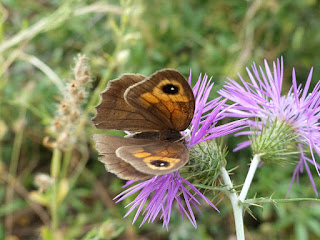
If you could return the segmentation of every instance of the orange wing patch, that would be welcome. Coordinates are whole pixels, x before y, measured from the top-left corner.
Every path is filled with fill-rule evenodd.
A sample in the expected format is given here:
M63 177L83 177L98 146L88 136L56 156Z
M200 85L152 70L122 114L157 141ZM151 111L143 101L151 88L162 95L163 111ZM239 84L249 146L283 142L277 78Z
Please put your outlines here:
M149 103L156 104L154 103L159 103L159 99L155 96L153 92L152 93L148 92L143 94L142 93L141 98L142 98L149 102Z
M164 79L155 87L154 87L152 92L146 92L142 94L139 98L148 108L154 104L158 104L159 102L163 103L157 106L169 119L171 116L174 118L180 119L185 117L185 113L181 111L181 108L180 103L187 103L191 100L185 94L182 84L175 80L172 80ZM177 94L171 95L163 93L162 87L166 85L171 84L178 87L179 91Z
M141 101L142 99L146 101L151 104L155 104L160 102L161 101L166 102L168 106L167 102L171 103L171 109L172 111L173 109L173 105L172 103L179 102L188 102L191 100L186 96L185 95L184 90L182 84L177 81L173 80L164 79L155 87L154 87L152 92L147 92L141 95L140 97ZM179 87L179 93L175 95L171 95L165 94L163 93L162 88L164 86L168 84L172 84Z
M151 156L151 153L145 152L142 150L138 150L140 151L135 151L134 154L135 157L139 158L143 158Z
M165 70L159 71L142 81L128 88L124 94L124 98L128 104L135 108L140 114L148 120L158 125L162 130L173 129L171 130L181 131L187 128L191 121L194 113L195 101L193 93L188 83L181 74L174 70L167 69Z
M170 157L170 155L177 154L177 151L172 149L168 148L168 150L161 150L155 151L154 155L152 155L152 153L144 151L143 149L139 149L133 152L133 155L138 158L140 158L151 168L157 170L167 170L172 168L177 162L181 161L181 158L178 158Z

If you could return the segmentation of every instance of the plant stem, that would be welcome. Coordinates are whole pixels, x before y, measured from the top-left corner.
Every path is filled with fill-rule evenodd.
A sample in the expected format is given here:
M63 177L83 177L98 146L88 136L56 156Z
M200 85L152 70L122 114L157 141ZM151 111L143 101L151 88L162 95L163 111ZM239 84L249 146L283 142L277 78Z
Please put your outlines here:
M72 155L72 150L71 150L64 152L64 155L62 163L60 178L63 179L67 177L68 170L70 163L70 162ZM73 149L72 147L71 149Z
M107 72L106 73L100 81L98 85L95 89L88 102L85 112L91 114L94 109L94 107L97 103L99 99L101 91L106 88L107 83L110 79L115 68L118 67L116 59L115 59L119 52L122 50L125 43L123 40L125 33L126 33L129 22L129 18L128 14L124 13L125 14L121 14L120 23L118 28L115 32L116 35L118 35L118 39L117 39L115 48L112 54L110 55L112 56L109 60L109 64L107 68ZM122 2L121 5L123 9L130 8L129 6L125 6L125 2ZM131 1L126 1L127 4Z
M251 162L249 170L247 175L243 186L240 195L239 199L242 203L245 200L249 189L253 178L257 168L260 162L261 158L260 159L261 155L259 154L255 154L253 159Z
M59 226L58 209L58 192L59 181L58 177L60 169L62 153L61 152L58 148L54 148L53 154L51 162L51 177L53 178L54 182L52 186L52 190L51 205L50 209L51 211L51 225L53 236L57 235L58 224Z
M255 154L250 166L249 170L244 183L243 187L239 196L238 195L235 190L232 183L229 175L226 169L223 167L220 169L221 175L223 181L226 186L226 191L225 191L228 198L230 199L233 210L234 215L235 225L237 240L244 240L245 238L244 232L243 213L243 204L242 204L245 200L252 181L257 168L261 160L261 155L259 154Z
M94 12L110 13L117 14L122 14L122 9L116 6L108 4L100 3L96 3L77 9L73 9L69 6L74 3L71 1L66 1L66 3L60 6L60 8L48 16L43 18L33 25L23 30L12 37L8 40L0 44L0 53L16 45L25 40L31 39L33 38L42 32L56 29L59 26L65 22L72 17L87 14Z
M14 186L16 179L17 181L16 176L18 167L20 154L23 141L24 132L25 126L24 127L24 122L26 115L26 108L22 108L20 116L19 118L21 121L21 126L20 128L16 130L16 134L14 139L12 152L10 164L9 169L9 175L12 177L13 181L9 182L6 188L6 192L5 203L7 207L8 205L12 203L14 196ZM11 234L12 229L13 225L13 216L11 212L6 216L5 220L5 224L7 228L9 234Z
M238 196L234 188L229 175L227 171L223 166L220 170L221 174L221 176L227 189L226 194L230 200L232 205L234 215L235 225L237 240L244 240L245 238L244 232L243 215L243 208L240 201Z

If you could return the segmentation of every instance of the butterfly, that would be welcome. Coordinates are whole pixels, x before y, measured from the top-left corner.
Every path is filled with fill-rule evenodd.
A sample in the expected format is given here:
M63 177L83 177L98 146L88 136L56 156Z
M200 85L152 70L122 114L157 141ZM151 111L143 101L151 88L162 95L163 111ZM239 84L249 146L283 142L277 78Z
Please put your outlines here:
M109 81L108 85L105 91L101 93L101 102L96 108L97 114L92 120L96 128L103 129L107 129L126 130L134 133L124 137L100 134L94 134L95 147L102 156L98 159L104 163L107 170L122 179L129 180L141 180L150 178L156 175L163 175L177 170L186 164L189 159L189 151L185 145L183 137L180 132L187 129L193 117L195 109L195 99L191 88L185 78L178 71L171 69L164 69L158 71L147 77L137 74L125 74L114 80Z

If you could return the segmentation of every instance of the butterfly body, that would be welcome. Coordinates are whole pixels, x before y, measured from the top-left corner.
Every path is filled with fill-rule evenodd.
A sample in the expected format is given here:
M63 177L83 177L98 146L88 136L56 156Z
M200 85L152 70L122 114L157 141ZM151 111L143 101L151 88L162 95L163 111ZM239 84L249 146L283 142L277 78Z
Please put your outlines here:
M169 141L173 142L178 141L183 141L183 137L180 132L168 130L168 131L150 132L140 132L130 135L125 136L129 138L145 139L156 140L165 141Z
M148 77L136 74L126 74L115 80L110 81L106 90L101 94L102 100L100 104L96 107L97 111L97 115L92 119L97 128L108 129L126 130L136 132L125 137L120 137L108 135L96 134L93 137L96 143L96 148L102 156L100 159L105 165L108 171L115 174L122 179L133 180L147 179L155 175L166 174L177 170L187 163L189 159L189 153L187 148L185 147L183 137L180 132L186 129L189 125L192 119L195 106L195 102L192 90L189 85L181 74L174 70L169 69L165 69L157 72Z

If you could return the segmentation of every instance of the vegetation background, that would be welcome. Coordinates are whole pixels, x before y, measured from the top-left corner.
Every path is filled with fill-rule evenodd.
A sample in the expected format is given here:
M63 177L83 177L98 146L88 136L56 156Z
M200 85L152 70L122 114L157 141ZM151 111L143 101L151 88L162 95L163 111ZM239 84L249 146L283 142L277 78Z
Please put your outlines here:
M161 68L175 68L187 76L191 68L195 80L200 73L207 73L216 82L212 97L216 97L216 91L220 89L227 77L237 79L237 72L246 77L245 68L255 62L262 66L264 58L270 62L284 56L286 88L290 87L292 67L296 69L298 82L305 82L311 67L315 67L313 85L318 81L320 74L320 3L316 0L277 0L265 1L241 0L215 1L203 0L99 1L71 0L67 1L51 0L2 0L0 6L0 194L0 239L12 240L21 239L222 239L234 239L234 227L232 211L228 199L221 194L207 191L206 196L214 201L222 212L218 213L204 203L201 208L202 214L197 215L198 228L194 229L187 219L181 220L178 211L173 211L169 232L164 229L159 221L139 227L139 221L131 226L132 214L123 219L124 207L130 200L115 205L112 198L121 192L124 182L106 172L102 164L97 161L97 154L92 145L91 135L96 131L90 121L101 90L105 88L107 81L128 72L148 75ZM263 203L258 207L251 207L251 215L247 213L245 219L247 239L320 239L320 204L312 202L291 202L275 204ZM82 113L74 122L73 136L66 136L77 140L66 149L58 149L54 144L60 136L50 128L58 115L57 111L65 94L65 88L73 77L74 59L78 53L85 54L89 59L93 82L86 87L87 97L82 106ZM295 164L265 166L259 169L250 192L251 196L281 198L285 197ZM225 141L229 147L228 169L236 167L231 177L236 185L242 183L246 174L251 154L248 149L234 154L231 149L241 140L230 136ZM289 197L315 197L307 177L303 174L299 184L294 184ZM39 173L47 174L43 181L39 183ZM51 177L57 177L57 184L50 185ZM319 178L314 170L315 181L319 187Z

